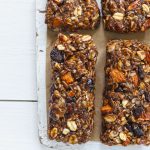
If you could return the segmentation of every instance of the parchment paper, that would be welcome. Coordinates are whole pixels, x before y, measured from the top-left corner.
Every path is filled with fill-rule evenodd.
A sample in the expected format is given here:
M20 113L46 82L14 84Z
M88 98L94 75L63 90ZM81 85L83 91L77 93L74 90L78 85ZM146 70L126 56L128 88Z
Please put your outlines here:
M138 33L120 34L104 31L103 26L101 21L100 27L97 30L80 32L79 33L92 35L98 51L99 53L97 62L96 67L96 89L95 96L96 94L95 106L96 110L95 111L95 126L94 131L92 137L90 141L84 144L77 144L73 145L65 144L61 142L57 142L54 140L50 140L47 133L48 127L47 121L48 119L48 109L47 109L49 97L51 81L51 73L50 56L50 52L52 49L52 45L56 39L58 33L48 31L45 22L45 11L47 0L36 0L36 39L37 61L37 83L38 105L38 121L39 139L41 143L52 150L111 150L150 150L150 146L136 145L131 145L127 147L119 146L108 146L101 143L99 139L100 134L101 124L100 106L102 102L102 95L104 87L104 74L105 58L106 52L105 48L106 46L106 42L111 39L137 39L146 43L150 44L150 30L143 33ZM100 7L100 0L97 1Z
M101 21L100 27L97 30L91 31L77 32L79 33L92 35L98 51L98 57L96 65L96 89L95 93L96 97L95 104L95 125L94 130L91 141L99 141L101 126L101 121L100 106L102 102L102 95L105 84L104 69L106 57L106 44L108 40L113 39L138 39L138 40L146 42L150 44L150 30L145 32L146 33L136 33L120 34L107 31L106 30L105 32ZM47 93L47 100L49 100L49 91L51 83L51 74L50 55L50 51L52 50L52 46L57 37L58 33L56 33L48 31L47 36L47 43L46 62L46 75Z

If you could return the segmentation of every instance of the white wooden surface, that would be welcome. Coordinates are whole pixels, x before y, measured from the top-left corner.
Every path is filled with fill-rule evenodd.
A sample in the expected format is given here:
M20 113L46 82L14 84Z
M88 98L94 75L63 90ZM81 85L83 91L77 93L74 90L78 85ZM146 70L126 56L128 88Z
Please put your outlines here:
M36 67L35 39L35 0L0 0L0 150L49 150L40 144L38 137L37 118L37 109L36 78Z

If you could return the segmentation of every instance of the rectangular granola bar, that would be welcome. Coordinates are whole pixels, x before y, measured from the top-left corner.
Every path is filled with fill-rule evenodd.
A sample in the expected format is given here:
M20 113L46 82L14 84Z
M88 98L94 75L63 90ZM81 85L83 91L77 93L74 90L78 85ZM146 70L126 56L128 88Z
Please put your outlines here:
M49 29L56 31L73 31L77 30L94 29L98 27L100 22L100 11L97 4L96 0L49 0L47 5L46 22L47 24Z
M53 84L51 87L51 94L50 92L51 97L49 103L49 128L48 132L50 139L54 139L58 141L66 142L72 144L81 143L85 142L90 138L93 128L94 120L93 122L94 116L94 103L95 95L94 97L95 79L95 65L97 57L97 52L96 47L90 35L71 34L67 36L63 34L59 34L52 51L50 55L51 57L52 70L53 78L52 76Z
M103 16L104 25L106 30L118 32L122 33L133 32L144 31L150 28L150 1L148 0L108 0L102 0Z
M119 144L123 145L136 144L141 144L150 145L150 46L135 40L113 40L108 42L106 50L107 50L107 56L105 72L106 76L106 85L103 98L103 105L101 109L103 121L103 128L101 139L105 144L111 145L115 145Z

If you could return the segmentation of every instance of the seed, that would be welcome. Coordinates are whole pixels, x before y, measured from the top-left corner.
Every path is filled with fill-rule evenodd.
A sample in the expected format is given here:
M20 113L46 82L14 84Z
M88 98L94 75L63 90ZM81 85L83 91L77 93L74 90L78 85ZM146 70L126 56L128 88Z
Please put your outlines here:
M71 144L75 144L78 143L78 140L76 135L71 135L69 139L69 143Z
M128 104L128 100L124 100L122 101L122 105L125 109L127 104Z
M137 51L137 53L141 60L144 60L146 56L145 52L143 51Z
M148 6L149 5L144 4L142 5L143 11L146 11L144 12L149 13L150 9Z
M126 141L127 139L127 137L125 133L123 132L122 131L119 135L119 136L122 141Z
M50 135L52 138L56 138L57 137L58 129L57 128L53 128L50 133Z
M75 121L67 121L67 125L70 130L72 131L76 131L77 130L77 126Z
M63 134L66 135L70 132L70 130L66 128L63 129Z
M105 121L110 123L115 121L116 120L116 116L114 115L110 115L112 114L108 115L107 115L104 117Z
M87 41L91 40L91 36L89 35L84 35L82 38L83 43L84 42L88 42Z
M60 50L65 50L65 47L61 44L59 45L57 45L57 49Z
M124 16L124 14L117 12L118 13L114 13L113 18L117 20L123 20Z

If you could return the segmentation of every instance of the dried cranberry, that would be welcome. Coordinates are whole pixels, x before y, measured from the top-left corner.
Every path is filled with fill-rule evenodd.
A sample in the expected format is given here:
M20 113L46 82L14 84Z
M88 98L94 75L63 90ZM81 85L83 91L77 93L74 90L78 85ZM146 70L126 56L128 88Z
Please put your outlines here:
M140 106L137 107L132 110L134 111L132 111L135 118L139 118L141 115L143 111L143 108Z
M92 91L94 90L94 83L92 79L88 79L87 81L87 85L91 92Z
M147 91L145 91L144 94L145 96L145 100L148 102L150 102L150 93Z
M144 135L144 133L142 129L139 125L134 123L133 125L132 123L132 126L133 132L136 137L140 137Z
M50 56L52 60L57 62L60 63L64 62L64 52L59 50L55 48L51 51Z
M145 79L144 78L144 72L142 66L138 66L138 75L141 80Z

